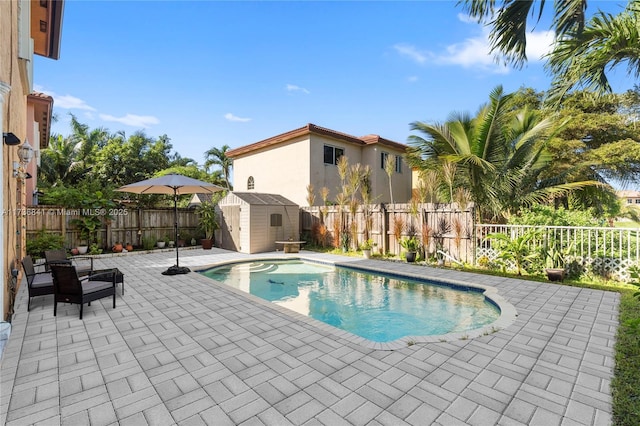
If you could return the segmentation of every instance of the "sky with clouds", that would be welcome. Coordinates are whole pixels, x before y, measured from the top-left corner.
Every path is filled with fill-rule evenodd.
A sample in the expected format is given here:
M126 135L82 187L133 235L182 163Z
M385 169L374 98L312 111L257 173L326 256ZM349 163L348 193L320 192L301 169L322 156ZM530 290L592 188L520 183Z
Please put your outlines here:
M510 92L524 86L546 91L550 79L544 70L542 56L549 51L553 39L546 16L528 35L528 64L520 71L502 64L489 53L487 29L468 19L454 1L354 2L86 1L69 1L65 3L60 60L36 58L34 68L35 90L54 96L54 111L58 118L52 130L63 135L69 135L69 114L74 114L81 123L129 135L140 130L153 137L167 134L176 152L203 164L205 150L226 145L237 148L311 123L356 136L374 134L403 143L411 133L411 121L443 122L453 111L475 113L498 84ZM590 1L588 11L593 12L600 8L616 13L621 8L611 1ZM623 91L633 87L631 79L620 78L616 90Z

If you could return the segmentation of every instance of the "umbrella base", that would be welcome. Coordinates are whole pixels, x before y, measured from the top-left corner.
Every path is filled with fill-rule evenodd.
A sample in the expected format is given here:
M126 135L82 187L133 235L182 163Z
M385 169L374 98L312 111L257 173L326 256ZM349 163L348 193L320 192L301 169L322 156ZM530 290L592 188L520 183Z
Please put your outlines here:
M191 272L189 268L176 266L174 265L166 270L166 271L162 272L163 275L171 275L186 274L190 272Z

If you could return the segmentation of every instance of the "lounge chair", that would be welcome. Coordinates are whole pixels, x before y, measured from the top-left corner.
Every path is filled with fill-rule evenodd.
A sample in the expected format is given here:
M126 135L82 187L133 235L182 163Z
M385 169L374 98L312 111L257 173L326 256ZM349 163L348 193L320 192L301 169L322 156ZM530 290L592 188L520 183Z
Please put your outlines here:
M44 252L47 268L49 268L53 263L62 264L66 264L75 266L79 275L81 276L90 274L93 270L93 257L89 256L75 256L68 258L65 249L58 249L56 250L45 250Z
M53 278L50 271L36 272L31 256L25 256L22 260L22 264L27 281L29 298L28 301L28 311L30 311L30 304L32 296L33 297L54 294L53 282Z
M76 267L72 265L60 263L52 263L50 266L53 276L54 294L54 316L57 316L57 303L62 302L67 303L80 304L80 320L83 316L83 305L92 301L111 296L113 297L113 307L115 310L116 304L116 274L112 271L107 271L97 274L90 274L82 278L79 277Z

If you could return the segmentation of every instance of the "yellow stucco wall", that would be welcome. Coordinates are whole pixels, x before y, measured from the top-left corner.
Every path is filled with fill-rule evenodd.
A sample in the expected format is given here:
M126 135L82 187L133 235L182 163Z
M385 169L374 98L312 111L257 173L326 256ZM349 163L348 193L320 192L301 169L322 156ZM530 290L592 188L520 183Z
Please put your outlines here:
M22 141L26 140L27 102L28 90L26 76L26 61L18 58L18 1L0 1L0 81L10 86L10 91L5 97L2 110L2 131L14 133ZM9 301L8 289L11 276L11 270L15 268L20 269L19 262L22 256L22 248L18 241L18 214L24 197L18 190L18 182L13 176L13 162L18 160L16 146L8 146L3 143L2 148L3 152L2 171L3 176L1 189L3 201L2 221L3 235L2 277L3 309L2 319L4 320L8 311Z
M234 189L240 192L248 191L246 182L251 175L254 179L256 192L279 194L301 206L307 206L307 186L310 182L314 186L315 198L314 206L322 204L320 193L322 186L329 189L329 201L334 201L342 189L337 167L330 164L324 164L324 145L343 149L350 165L358 163L371 166L372 191L376 196L374 203L389 202L389 183L387 174L380 166L380 152L385 151L392 155L402 155L403 153L378 144L362 146L323 136L312 134L292 139L286 143L252 152L248 155L233 159ZM411 169L403 162L403 173L392 176L394 202L406 203L411 197Z

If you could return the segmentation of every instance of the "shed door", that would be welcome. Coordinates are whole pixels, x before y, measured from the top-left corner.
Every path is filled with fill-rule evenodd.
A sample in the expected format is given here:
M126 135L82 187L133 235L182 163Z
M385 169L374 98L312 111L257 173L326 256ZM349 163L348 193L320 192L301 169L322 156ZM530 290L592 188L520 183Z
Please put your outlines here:
M240 207L239 205L221 206L222 215L221 234L221 247L228 250L239 251L240 243Z

